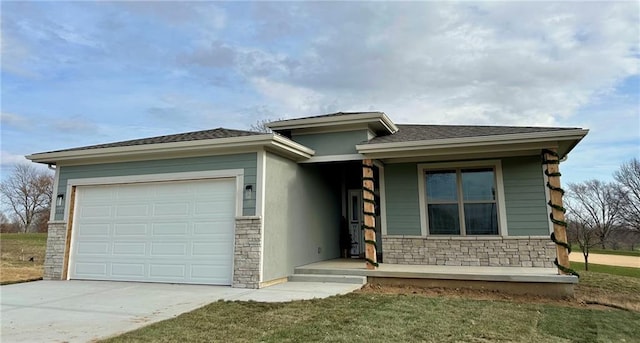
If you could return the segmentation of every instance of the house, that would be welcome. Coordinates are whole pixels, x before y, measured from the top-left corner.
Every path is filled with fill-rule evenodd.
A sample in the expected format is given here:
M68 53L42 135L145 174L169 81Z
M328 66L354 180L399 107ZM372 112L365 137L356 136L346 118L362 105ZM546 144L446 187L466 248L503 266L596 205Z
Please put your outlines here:
M556 166L589 131L578 128L438 125L397 125L382 112L333 113L269 123L270 134L221 128L33 154L27 159L56 167L54 201L47 245L45 278L138 281L228 285L253 289L284 280L297 266L340 257L365 258L372 269L379 263L470 266L552 267L558 246L548 237L555 227L550 217L555 209L548 205L558 184L556 172L546 173L542 163ZM541 157L544 152L556 158L555 162ZM546 186L552 177L555 185Z

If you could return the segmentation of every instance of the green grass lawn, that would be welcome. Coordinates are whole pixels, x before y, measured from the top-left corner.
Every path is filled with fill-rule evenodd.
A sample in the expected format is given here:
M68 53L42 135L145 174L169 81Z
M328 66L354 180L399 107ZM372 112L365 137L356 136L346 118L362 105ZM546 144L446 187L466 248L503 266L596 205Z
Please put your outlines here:
M629 256L633 256L640 257L640 251L638 250L623 250L605 249L591 248L588 253L601 254L616 255ZM581 253L581 250L579 246L574 244L573 246L572 244L572 251L577 253Z
M157 323L106 341L111 342L361 342L584 342L606 341L617 342L631 342L640 337L640 313L620 310L585 309L572 307L502 301L456 299L413 295L356 293L327 299L286 303L217 302L167 321Z
M319 300L284 303L232 302L217 302L194 311L105 341L108 342L313 342L560 342L637 342L640 335L640 278L583 270L580 283L576 288L576 301L521 298L486 300L469 293L466 299L457 298L455 289L450 292L452 296L433 296L418 294L407 291L403 294L356 293ZM622 310L586 304L597 304L637 310Z
M2 233L0 236L0 265L1 269L0 276L0 284L4 284L22 282L42 278L43 272L43 266L46 247L47 233ZM33 257L33 262L28 260Z
M640 268L624 267L604 265L589 263L589 271L593 272L604 273L614 275L627 276L629 277L640 278ZM580 273L585 270L585 264L581 262L571 262L570 264L573 269Z

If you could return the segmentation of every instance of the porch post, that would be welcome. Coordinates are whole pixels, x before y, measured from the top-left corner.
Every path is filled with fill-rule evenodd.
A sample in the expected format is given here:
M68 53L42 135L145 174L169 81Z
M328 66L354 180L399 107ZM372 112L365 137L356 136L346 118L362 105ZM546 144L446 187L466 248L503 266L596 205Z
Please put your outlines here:
M549 188L550 200L548 205L551 207L551 220L553 224L553 232L552 239L556 242L558 274L570 274L569 252L568 248L565 217L565 210L563 206L563 196L564 192L561 187L560 181L559 162L559 156L556 149L545 149L543 152L543 162L546 166L545 174L548 178L547 187Z
M374 184L373 161L370 159L364 159L362 163L363 179L363 193L364 235L365 249L366 269L374 269L378 266L376 250L375 223L375 201Z

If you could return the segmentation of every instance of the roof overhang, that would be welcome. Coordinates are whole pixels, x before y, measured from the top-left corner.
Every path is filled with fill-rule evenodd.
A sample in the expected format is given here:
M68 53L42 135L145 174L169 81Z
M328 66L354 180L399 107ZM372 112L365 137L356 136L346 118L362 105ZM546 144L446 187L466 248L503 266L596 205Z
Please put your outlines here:
M361 125L368 128L375 133L383 135L392 134L399 130L397 127L384 112L367 112L365 113L358 113L329 116L325 116L277 121L267 124L267 127L274 131L305 130L316 128L327 128L334 127L339 130L345 127Z
M432 156L439 158L443 156L476 155L485 155L505 153L516 154L524 154L539 153L540 149L549 148L557 148L561 158L568 154L589 131L584 129L572 129L529 133L509 134L505 135L483 136L430 140L384 143L362 144L356 146L357 151L369 158L384 159Z
M26 158L34 162L47 164L64 165L92 164L103 163L161 159L213 155L253 152L263 149L288 158L295 161L302 161L308 159L314 155L315 151L278 134L274 133L269 134L224 138L165 143L149 144L116 147L68 150L39 153L26 156Z

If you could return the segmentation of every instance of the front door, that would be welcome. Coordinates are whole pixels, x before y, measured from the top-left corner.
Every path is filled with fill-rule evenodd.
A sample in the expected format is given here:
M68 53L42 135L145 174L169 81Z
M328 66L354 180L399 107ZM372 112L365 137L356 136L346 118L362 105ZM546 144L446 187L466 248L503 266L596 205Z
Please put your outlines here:
M351 244L350 257L357 258L364 254L364 240L362 228L362 213L363 209L362 204L362 190L349 190L348 195L348 214L349 228L352 242Z

